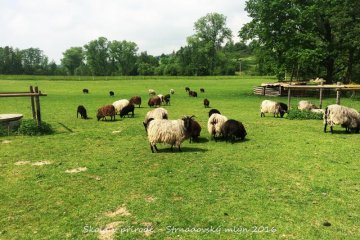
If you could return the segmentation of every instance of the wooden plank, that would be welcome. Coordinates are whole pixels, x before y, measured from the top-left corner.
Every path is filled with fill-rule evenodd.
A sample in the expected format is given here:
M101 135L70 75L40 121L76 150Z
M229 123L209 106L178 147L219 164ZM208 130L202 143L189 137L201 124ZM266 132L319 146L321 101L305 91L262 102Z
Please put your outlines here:
M5 93L0 93L0 97L24 97L39 96L47 96L47 94L39 93L31 93L27 92L29 93L7 93L3 94Z

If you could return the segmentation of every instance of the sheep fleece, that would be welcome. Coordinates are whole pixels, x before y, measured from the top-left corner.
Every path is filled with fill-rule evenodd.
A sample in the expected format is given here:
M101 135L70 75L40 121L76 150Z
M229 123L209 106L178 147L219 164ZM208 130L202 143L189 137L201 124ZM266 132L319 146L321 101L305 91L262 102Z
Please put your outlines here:
M156 143L166 143L171 145L175 145L177 147L188 137L185 133L184 121L180 119L178 120L153 119L149 124L148 129L148 139L150 143L153 147Z
M215 113L211 115L208 121L208 126L207 124L209 134L212 135L215 131L215 136L217 136L221 135L221 129L223 124L228 120L225 116Z

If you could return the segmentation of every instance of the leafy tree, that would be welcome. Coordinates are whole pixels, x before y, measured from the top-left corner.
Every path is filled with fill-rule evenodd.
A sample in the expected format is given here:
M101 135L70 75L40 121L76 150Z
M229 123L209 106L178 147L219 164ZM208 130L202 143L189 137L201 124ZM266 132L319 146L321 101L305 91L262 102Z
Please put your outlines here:
M74 75L75 73L75 69L79 67L82 63L83 64L84 57L83 48L81 47L72 47L68 49L63 53L63 58L61 59L61 63L68 71L70 75Z
M134 73L135 66L136 62L136 54L138 50L137 44L133 42L123 41L117 41L115 40L110 43L110 56L112 60L113 65L117 73L117 74L124 75L130 75Z
M110 58L109 49L109 41L104 37L100 37L96 40L90 41L89 43L84 46L86 59L87 64L91 70L92 74L98 76L104 76L109 74L109 56Z

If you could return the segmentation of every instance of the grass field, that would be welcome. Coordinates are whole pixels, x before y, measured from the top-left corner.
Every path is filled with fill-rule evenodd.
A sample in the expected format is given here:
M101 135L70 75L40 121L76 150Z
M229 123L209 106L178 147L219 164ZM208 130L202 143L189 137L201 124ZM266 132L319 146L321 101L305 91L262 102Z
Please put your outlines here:
M45 78L26 80L5 79L0 81L0 92L17 91L26 91L30 85L36 85L49 96L41 98L42 116L44 121L51 124L57 132L52 135L34 137L22 136L0 136L0 239L95 239L108 237L118 239L360 239L360 181L359 134L344 134L344 129L336 125L334 134L323 133L322 120L293 120L274 118L268 114L266 118L260 118L259 103L266 98L252 95L252 87L269 79L242 76L238 77L178 78L151 78L76 80L71 79L50 81ZM142 121L149 108L147 104L147 88L153 88L159 93L167 94L171 87L176 91L171 100L171 106L166 106L170 119L177 119L185 115L195 115L203 129L199 143L183 142L182 147L183 152L171 152L168 145L158 145L160 153L151 153ZM206 128L208 109L203 108L202 99L209 98L211 107L219 109L223 115L243 122L248 132L246 141L233 144L211 141ZM97 108L119 99L128 98L139 94L143 100L142 108L135 108L135 118L120 119L118 115L115 121L97 121L95 117ZM23 113L25 119L31 118L30 98L0 98L0 113ZM86 106L90 120L76 119L76 107L81 104ZM189 98L183 89L187 86L198 91L198 98ZM344 105L360 109L360 101L341 99ZM324 105L335 103L335 98L326 98ZM110 90L116 91L114 99L107 95ZM75 173L66 172L78 168L85 171ZM82 94L82 88L89 88L90 94ZM286 103L286 98L273 98ZM299 99L293 97L294 108ZM205 88L206 93L199 93L201 87ZM117 229L111 237L111 227Z

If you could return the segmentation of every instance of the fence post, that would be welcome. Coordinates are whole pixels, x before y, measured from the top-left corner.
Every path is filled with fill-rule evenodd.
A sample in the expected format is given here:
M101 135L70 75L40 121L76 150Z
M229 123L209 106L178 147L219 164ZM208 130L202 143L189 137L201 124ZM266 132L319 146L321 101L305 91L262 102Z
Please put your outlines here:
M41 125L41 113L40 104L40 100L38 88L36 85L35 89L35 93L37 93L35 97L36 111L36 115L38 127L42 126Z
M31 96L31 102L32 114L34 121L36 118L35 107L34 96ZM33 86L30 86L30 93L34 93L34 91Z

